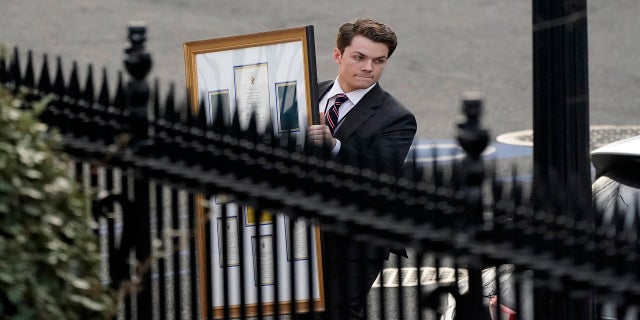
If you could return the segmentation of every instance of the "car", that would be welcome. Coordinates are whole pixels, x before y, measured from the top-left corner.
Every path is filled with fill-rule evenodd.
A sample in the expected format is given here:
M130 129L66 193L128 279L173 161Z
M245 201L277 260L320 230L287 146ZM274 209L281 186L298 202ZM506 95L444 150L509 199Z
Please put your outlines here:
M640 200L640 136L635 136L602 146L591 152L591 160L594 171L594 178L592 184L593 203L598 208L597 212L603 215L599 219L604 224L617 223L625 228L636 228L633 224ZM496 309L496 295L490 295L491 320L503 319L516 320L517 316L515 311L509 307L513 304L513 292L509 292L512 285L507 281L501 285L501 306ZM602 301L602 311L599 320L618 320L615 304ZM482 280L486 283L492 283L492 275L487 279ZM500 317L496 314L499 309ZM628 229L632 232L636 231Z
M635 136L606 145L595 150L591 154L591 158L595 171L595 178L592 185L593 199L595 205L602 214L602 224L617 223L623 227L635 233L633 224L640 200L640 136ZM614 305L604 302L602 319L613 320L617 319Z
M592 163L595 169L595 177L592 187L594 203L603 214L602 223L622 222L625 228L631 228L640 197L640 135L630 138L615 142L594 150L591 154ZM620 221L614 221L616 209L622 213Z

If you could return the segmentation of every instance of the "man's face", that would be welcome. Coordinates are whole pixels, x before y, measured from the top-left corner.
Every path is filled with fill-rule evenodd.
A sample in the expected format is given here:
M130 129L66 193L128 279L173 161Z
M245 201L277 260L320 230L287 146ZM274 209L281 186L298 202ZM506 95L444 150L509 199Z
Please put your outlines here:
M379 42L375 42L363 36L358 35L354 37L351 44L345 48L342 54L337 47L334 50L334 61L339 65L338 74L338 78L341 88L346 92L367 88L376 83L381 76L384 68L386 64L389 50L386 44Z

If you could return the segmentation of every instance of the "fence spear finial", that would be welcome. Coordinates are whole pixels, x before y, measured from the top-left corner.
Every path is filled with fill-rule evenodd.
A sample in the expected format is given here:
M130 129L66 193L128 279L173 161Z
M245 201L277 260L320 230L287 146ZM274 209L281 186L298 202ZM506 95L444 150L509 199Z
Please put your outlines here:
M484 179L485 172L484 165L480 157L488 143L489 135L488 130L482 128L480 124L480 117L482 113L482 106L483 102L482 95L477 92L468 92L463 95L462 104L462 111L465 116L465 121L458 124L457 137L458 142L464 150L466 154L460 169L462 187L465 192L466 207L466 222L470 225L479 225L482 221L483 206L482 201L482 186Z
M103 67L102 72L102 82L100 91L98 97L98 104L102 105L102 106L106 107L110 106L110 98L108 80L107 72L106 68Z
M118 71L117 76L116 92L113 101L113 106L118 109L122 111L126 110L125 101L126 101L124 84L123 75L122 71Z
M66 92L69 97L75 100L78 100L80 96L80 89L78 73L78 69L77 62L73 60L71 73L69 83Z
M45 94L51 92L51 82L49 73L48 58L47 54L43 54L43 61L40 74L40 77L38 81L37 88L40 92L41 94Z
M143 22L130 22L128 28L128 36L131 46L125 50L125 55L124 64L131 78L127 83L126 96L126 103L129 114L128 118L129 130L133 135L132 145L143 143L149 136L148 102L150 93L149 86L145 78L151 69L152 64L151 55L146 50L144 44L146 40L146 24Z
M6 63L5 52L2 50L0 50L0 84L4 84L9 81L8 80L8 72Z
M27 57L27 63L24 76L23 85L24 85L29 88L33 88L35 85L35 78L33 64L33 54L32 50L28 50Z
M90 64L87 67L87 72L84 89L82 93L82 100L84 100L90 106L92 106L95 100L94 84L92 83L94 82L93 77L93 66L94 65Z

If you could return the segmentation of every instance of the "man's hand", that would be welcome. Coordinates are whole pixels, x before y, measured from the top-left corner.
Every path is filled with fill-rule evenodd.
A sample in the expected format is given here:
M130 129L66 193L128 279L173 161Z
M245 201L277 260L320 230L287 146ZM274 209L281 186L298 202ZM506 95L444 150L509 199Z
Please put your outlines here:
M325 117L324 116L324 112L320 112L320 123L322 124L316 125L312 125L308 127L307 132L307 136L308 140L318 146L322 146L324 143L328 143L332 150L336 144L336 139L332 135L328 126L325 125L324 121Z

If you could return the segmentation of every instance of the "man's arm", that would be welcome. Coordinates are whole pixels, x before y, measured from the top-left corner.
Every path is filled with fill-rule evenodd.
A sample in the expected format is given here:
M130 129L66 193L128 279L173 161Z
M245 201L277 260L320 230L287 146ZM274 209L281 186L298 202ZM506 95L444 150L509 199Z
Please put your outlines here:
M340 152L342 157L347 153L354 155L361 151L367 158L368 163L367 166L377 171L393 174L400 172L406 157L415 137L417 126L416 120L413 114L406 112L399 116L390 118L379 130L368 139L351 139L348 143L343 141Z
M339 141L333 137L328 126L325 125L325 119L324 112L320 112L320 125L312 125L307 128L307 140L312 143L318 146L328 143L334 156L340 149L341 145Z

